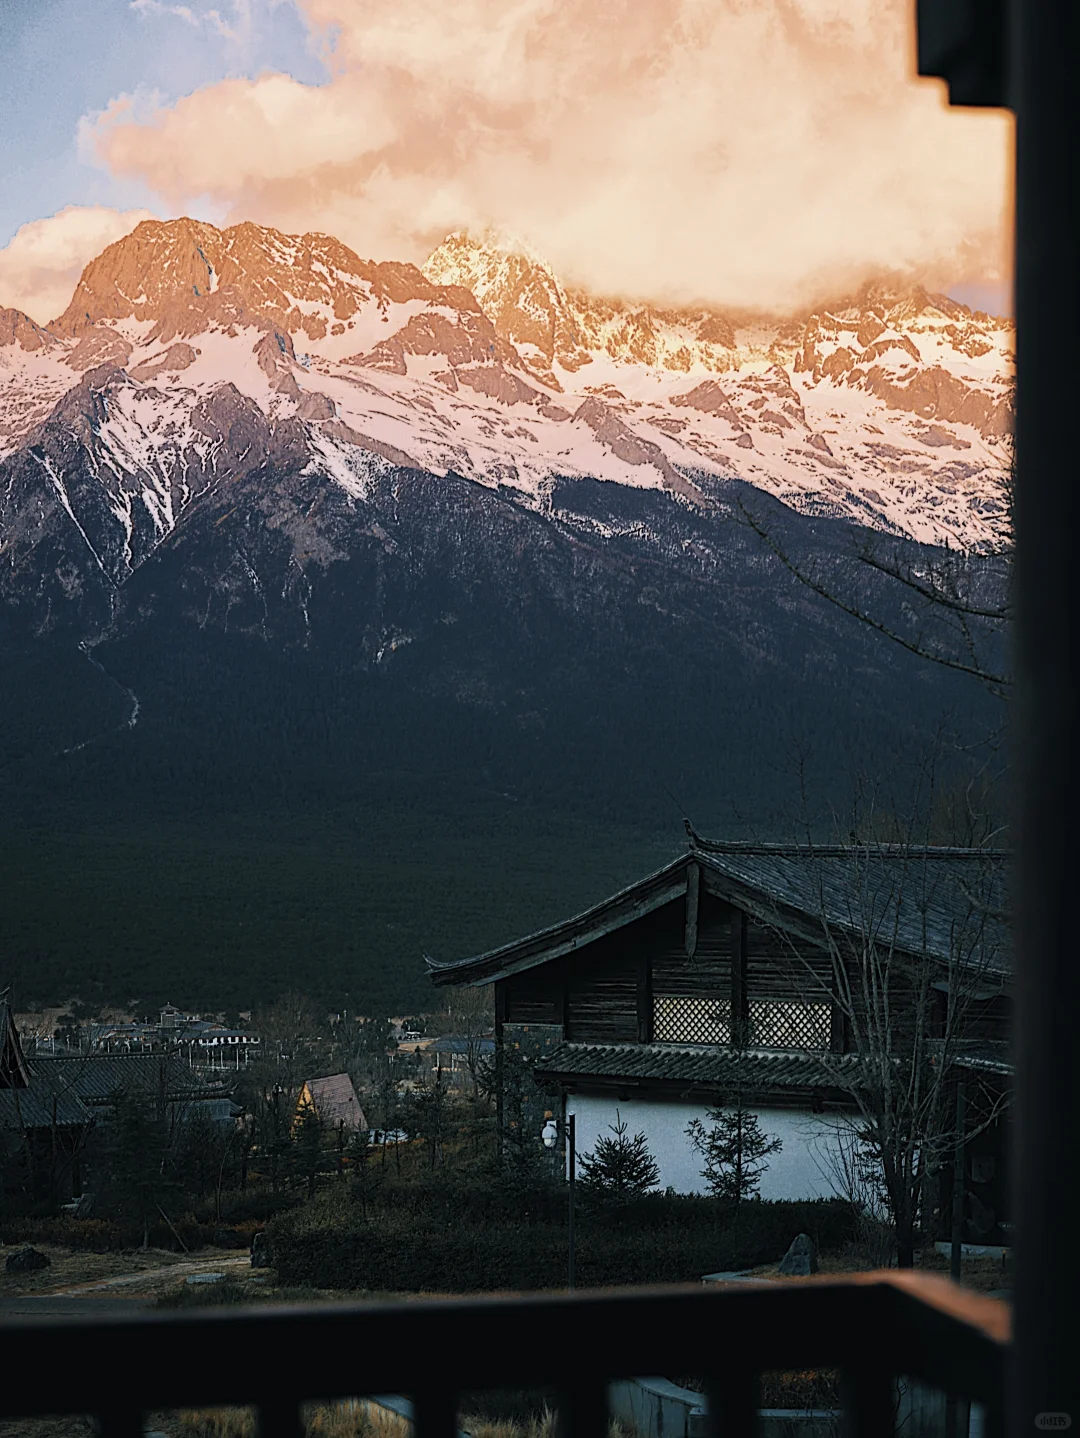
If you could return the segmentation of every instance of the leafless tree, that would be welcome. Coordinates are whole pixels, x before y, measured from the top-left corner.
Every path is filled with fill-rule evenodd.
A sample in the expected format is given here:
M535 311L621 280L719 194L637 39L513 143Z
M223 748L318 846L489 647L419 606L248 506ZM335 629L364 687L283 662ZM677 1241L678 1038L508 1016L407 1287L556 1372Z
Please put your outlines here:
M465 1047L464 1056L470 1079L472 1093L476 1095L481 1086L481 1071L485 1040L494 1034L493 992L491 986L460 986L447 989L448 997L445 1013L434 1016L429 1026L430 1031L454 1036L464 1041Z
M848 1160L868 1162L895 1230L899 1265L912 1266L919 1223L935 1201L935 1178L958 1144L955 1097L958 1070L964 1067L970 1094L967 1137L995 1120L1007 1101L998 1064L985 1059L986 1041L974 1038L990 1004L1000 1003L1008 981L1001 852L928 845L924 830L898 825L892 814L887 824L875 826L873 813L861 812L859 831L848 830L842 843L823 844L807 835L793 848L815 917L812 935L792 936L790 922L779 910L765 915L789 956L793 990L807 1006L830 1005L843 1041L816 1052L824 1086L846 1092L855 1108L855 1147Z
M893 643L940 666L973 677L999 698L1006 698L1011 684L1003 660L1003 640L1011 614L1009 591L1010 544L1007 537L989 552L971 553L949 545L936 548L867 531L855 540L847 565L838 567L834 559L797 560L759 506L736 498L735 505L740 519L754 532L797 580L818 596ZM898 600L901 618L882 611L881 592L868 594L865 581L871 574L880 577Z

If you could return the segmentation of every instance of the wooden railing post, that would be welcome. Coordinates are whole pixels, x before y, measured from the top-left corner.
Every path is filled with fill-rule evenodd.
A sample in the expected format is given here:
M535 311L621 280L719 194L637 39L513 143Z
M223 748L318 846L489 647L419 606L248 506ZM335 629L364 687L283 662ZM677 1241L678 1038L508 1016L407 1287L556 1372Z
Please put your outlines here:
M1013 1165L1016 1189L1016 1375L1008 1430L1017 1435L1080 1426L1080 1370L1074 1340L1080 1272L1074 1199L1080 1182L1080 1069L1075 1056L1075 1015L1080 1004L1080 966L1076 958L1076 888L1080 851L1080 793L1078 699L1080 692L1080 591L1075 572L1077 510L1074 345L1080 322L1080 245L1073 215L1078 138L1077 74L1080 67L1080 9L1075 0L1013 0L1009 68L1010 97L1016 111L1016 467L1014 505L1015 692L1013 748L1018 764L1016 903L1016 1110Z
M841 1401L843 1417L843 1438L891 1438L895 1431L895 1414L896 1406L895 1383L887 1369L871 1366L868 1358L863 1366L841 1374ZM888 1334L880 1334L876 1341L886 1346L889 1341Z
M123 1407L118 1407L103 1411L98 1417L97 1427L100 1438L143 1438L143 1419L140 1410Z
M607 1385L604 1380L590 1383L572 1383L560 1388L558 1393L557 1438L607 1438L609 1419Z
M257 1420L256 1429L258 1438L304 1438L304 1426L301 1420L298 1404L294 1401L277 1400L259 1405L257 1409Z
M707 1395L707 1420L708 1438L751 1438L759 1432L760 1376L751 1368L742 1368L728 1373L709 1383Z

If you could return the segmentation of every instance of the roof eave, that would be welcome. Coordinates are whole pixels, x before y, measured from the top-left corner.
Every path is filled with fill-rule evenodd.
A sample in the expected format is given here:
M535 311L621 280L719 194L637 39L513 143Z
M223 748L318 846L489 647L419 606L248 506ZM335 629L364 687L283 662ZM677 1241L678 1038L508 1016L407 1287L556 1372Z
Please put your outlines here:
M679 898L686 890L686 869L694 856L687 854L582 913L512 943L478 956L441 965L428 958L431 980L437 986L482 986L562 957Z

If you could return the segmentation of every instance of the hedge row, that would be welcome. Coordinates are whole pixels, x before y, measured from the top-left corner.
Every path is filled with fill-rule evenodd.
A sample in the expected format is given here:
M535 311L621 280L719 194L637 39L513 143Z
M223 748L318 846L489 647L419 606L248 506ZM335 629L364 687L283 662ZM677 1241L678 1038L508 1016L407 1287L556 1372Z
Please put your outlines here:
M566 1223L445 1221L430 1214L377 1212L364 1215L353 1202L332 1198L277 1217L268 1230L278 1280L288 1285L387 1292L461 1292L558 1288L565 1284L567 1267ZM835 1247L851 1236L851 1209L840 1203L751 1203L722 1219L712 1206L695 1222L655 1222L655 1210L648 1210L649 1223L634 1220L633 1210L624 1210L615 1224L604 1214L585 1214L576 1228L576 1277L582 1287L697 1281L707 1272L745 1268L779 1259L797 1233L809 1232L823 1248ZM675 1201L675 1216L688 1217L692 1208Z

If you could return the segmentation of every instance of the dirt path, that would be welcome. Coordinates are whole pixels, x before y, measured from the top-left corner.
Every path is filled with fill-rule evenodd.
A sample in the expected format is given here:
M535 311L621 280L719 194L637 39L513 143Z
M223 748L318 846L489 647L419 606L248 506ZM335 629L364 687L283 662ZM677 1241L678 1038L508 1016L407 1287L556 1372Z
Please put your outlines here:
M186 1259L155 1268L146 1268L130 1273L114 1275L83 1283L38 1289L21 1296L25 1298L103 1296L118 1290L130 1297L132 1289L150 1294L178 1279L202 1273L225 1272L250 1266L250 1255L246 1252L236 1254L209 1255L198 1259Z

